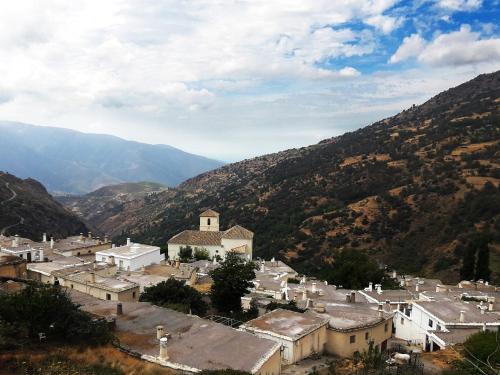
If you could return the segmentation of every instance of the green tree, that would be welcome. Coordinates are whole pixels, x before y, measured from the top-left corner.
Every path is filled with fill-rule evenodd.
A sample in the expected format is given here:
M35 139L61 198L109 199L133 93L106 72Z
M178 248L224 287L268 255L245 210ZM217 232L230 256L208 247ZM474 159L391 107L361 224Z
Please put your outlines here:
M228 314L241 311L241 297L249 292L248 288L252 286L252 281L255 277L255 273L256 265L252 262L248 262L236 254L230 252L226 254L226 259L222 261L219 267L210 272L213 283L211 289L211 298L213 306L220 312Z
M189 246L181 247L180 248L179 253L179 257L182 262L186 262L192 259L193 255L193 251L192 247L188 245Z
M197 260L209 260L210 258L210 254L208 250L204 248L196 248L194 252L194 258Z
M69 343L84 343L92 345L104 344L113 339L105 321L93 319L78 308L80 307L73 303L66 292L58 286L41 284L28 284L25 288L15 294L0 294L0 347L11 347L25 343L38 341L38 333L44 333L48 340L63 340Z
M172 278L150 287L146 287L140 297L140 301L150 302L156 305L169 308L186 313L191 312L197 315L204 315L206 312L208 307L202 296L198 291L191 287L186 285L184 281L179 281Z
M345 288L355 289L359 289L367 286L369 282L380 283L384 277L384 271L379 268L378 264L371 259L364 253L358 250L347 250L341 252L335 259L334 265L325 266L320 272L320 277L332 284L341 285Z

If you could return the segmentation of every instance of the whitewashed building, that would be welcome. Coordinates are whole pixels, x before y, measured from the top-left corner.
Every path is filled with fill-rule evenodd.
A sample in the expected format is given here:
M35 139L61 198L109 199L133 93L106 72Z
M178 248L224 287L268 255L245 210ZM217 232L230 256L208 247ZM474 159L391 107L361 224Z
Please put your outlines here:
M462 343L472 334L481 330L497 330L500 325L500 315L493 309L494 303L491 299L489 303L467 302L456 300L442 300L440 301L414 301L407 306L397 311L394 317L395 337L408 341L413 344L422 346L423 350L430 351L441 349L454 344Z
M123 246L113 247L109 249L96 252L96 262L102 262L116 264L119 270L125 270L134 271L153 264L159 264L164 258L160 251L160 247L134 243L127 239L127 244Z
M219 213L212 210L207 210L200 215L200 227L199 231L193 230L185 230L174 236L168 242L168 254L170 259L178 259L181 248L189 246L193 249L193 253L197 249L203 249L208 251L211 258L218 257L224 259L227 252L234 252L250 260L252 259L253 247L253 239L254 233L238 225L232 227L224 231L219 231Z

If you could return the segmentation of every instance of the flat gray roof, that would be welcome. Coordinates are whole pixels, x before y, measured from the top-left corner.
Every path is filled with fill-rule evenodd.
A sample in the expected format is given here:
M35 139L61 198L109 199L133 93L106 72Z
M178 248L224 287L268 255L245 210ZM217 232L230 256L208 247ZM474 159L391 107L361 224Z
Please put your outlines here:
M116 333L121 343L140 353L157 357L159 353L159 343L156 337L156 329L157 325L163 325L166 333L170 334L168 341L168 349L169 361L198 369L222 369L231 368L243 371L253 372L261 365L263 360L279 350L280 345L274 341L260 338L250 333L241 331L201 318L184 314L168 309L141 302L133 303L122 302L124 314L116 317ZM107 317L116 314L116 303L95 298L73 290L70 295L75 302L82 305L82 309L100 316Z
M460 311L464 311L464 323L500 323L500 315L498 311L481 313L478 307L479 303L478 302L448 301L416 301L412 304L420 306L439 319L447 324L453 325L454 324L460 324Z

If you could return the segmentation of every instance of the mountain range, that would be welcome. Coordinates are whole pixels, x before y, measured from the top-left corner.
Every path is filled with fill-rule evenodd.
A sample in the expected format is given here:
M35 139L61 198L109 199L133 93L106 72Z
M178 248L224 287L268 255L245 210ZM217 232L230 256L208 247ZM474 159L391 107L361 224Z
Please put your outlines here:
M0 168L21 178L33 178L43 183L49 191L59 194L84 194L104 186L126 182L152 181L170 186L175 186L188 178L221 166L222 162L191 154L167 145L151 145L122 139L109 135L87 134L66 129L51 127L36 126L20 123L2 121L0 125Z
M413 106L396 115L356 131L323 141L312 146L289 150L227 165L191 178L175 188L125 202L95 216L89 223L119 239L124 236L132 236L134 240L165 246L167 240L181 230L196 228L198 224L197 216L204 209L211 208L221 212L222 229L238 223L255 232L255 256L268 258L276 256L289 262L299 270L311 273L318 272L324 264L334 262L339 252L360 249L379 261L404 271L440 277L447 281L456 281L464 256L464 248L474 235L488 232L492 234L490 265L494 278L500 277L500 143L500 72L481 75L470 81L441 93L419 106ZM72 202L72 210L79 206L79 202Z

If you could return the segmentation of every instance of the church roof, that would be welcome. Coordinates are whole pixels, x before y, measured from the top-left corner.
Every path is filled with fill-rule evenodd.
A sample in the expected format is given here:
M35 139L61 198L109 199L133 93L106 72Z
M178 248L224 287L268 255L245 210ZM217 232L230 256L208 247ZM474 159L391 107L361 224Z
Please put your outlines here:
M223 233L222 238L229 239L252 239L254 235L253 232L250 231L238 225L232 227L224 232Z
M209 209L200 214L200 217L218 217L220 216L219 213L211 209Z
M174 236L167 242L170 244L177 244L199 246L220 246L223 232L213 231L203 231L189 230L185 230Z
M167 242L170 244L175 244L197 246L221 246L221 239L252 239L254 234L250 231L238 225L236 225L225 231L207 231L185 230L174 236Z

